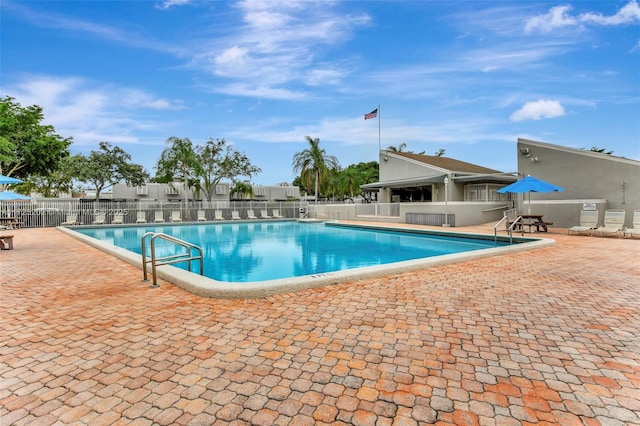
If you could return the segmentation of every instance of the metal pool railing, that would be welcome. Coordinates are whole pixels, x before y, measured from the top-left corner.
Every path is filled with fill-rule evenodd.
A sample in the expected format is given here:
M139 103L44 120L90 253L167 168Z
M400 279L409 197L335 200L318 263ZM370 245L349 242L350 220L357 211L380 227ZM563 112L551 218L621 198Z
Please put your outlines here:
M143 271L143 281L148 282L147 264L151 263L153 282L151 287L158 287L156 269L160 265L166 265L184 262L188 262L188 270L192 271L192 261L199 260L200 268L200 275L204 274L203 261L203 250L198 246L171 236L163 233L148 232L143 235L141 239L141 244ZM160 257L156 257L155 244L155 240L158 238L168 241L186 248L188 252ZM148 260L146 254L146 240L150 237L150 249L151 259ZM192 250L198 251L198 255L193 255Z

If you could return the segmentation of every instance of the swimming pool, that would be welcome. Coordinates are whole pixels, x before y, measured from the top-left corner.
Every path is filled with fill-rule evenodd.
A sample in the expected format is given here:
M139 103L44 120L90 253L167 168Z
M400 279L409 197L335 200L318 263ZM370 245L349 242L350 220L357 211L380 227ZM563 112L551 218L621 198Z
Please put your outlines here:
M539 245L542 240L514 239L519 244L509 245L501 238L496 245L493 236L459 234L452 232L434 232L404 228L387 228L379 226L332 223L302 223L295 221L262 221L256 222L141 226L61 228L79 238L134 264L141 265L140 241L145 232L161 232L203 247L205 278L171 266L158 267L158 276L197 294L213 297L256 297L372 276L386 275L446 263L497 254L502 252L533 248L531 244ZM176 247L157 240L156 247L158 256L173 254Z

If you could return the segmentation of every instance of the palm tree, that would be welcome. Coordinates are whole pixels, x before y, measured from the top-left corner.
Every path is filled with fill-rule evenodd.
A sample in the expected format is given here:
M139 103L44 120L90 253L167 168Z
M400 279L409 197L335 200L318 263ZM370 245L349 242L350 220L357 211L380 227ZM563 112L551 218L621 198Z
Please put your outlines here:
M327 155L325 150L319 147L320 139L304 136L309 143L309 148L295 154L293 158L293 163L294 173L300 172L302 180L306 182L307 189L310 185L312 177L315 182L315 192L314 192L316 204L318 203L319 193L319 188L322 181L330 169L335 169L339 168L339 163L336 157L331 155Z
M393 152L403 152L407 145L406 143L401 143L398 147L392 146L387 147L387 150Z
M237 182L234 186L231 192L241 199L243 199L243 200L247 197L253 197L253 189L250 183L246 182Z

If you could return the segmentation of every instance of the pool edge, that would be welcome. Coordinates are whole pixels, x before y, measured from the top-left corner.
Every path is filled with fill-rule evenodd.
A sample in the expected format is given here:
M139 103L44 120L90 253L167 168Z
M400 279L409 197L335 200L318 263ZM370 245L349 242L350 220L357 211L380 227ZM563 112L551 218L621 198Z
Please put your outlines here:
M257 282L235 283L222 282L169 265L157 266L158 277L194 294L205 297L224 299L246 299L259 298L352 281L393 275L423 269L500 255L521 252L555 245L555 240L543 238L528 238L526 243L484 249L467 252L399 262L385 265L380 265L299 277L263 281ZM139 268L142 276L142 259L141 255L85 235L65 227L57 227L61 232ZM430 233L429 230L395 226L371 225L372 228L395 231L415 231ZM434 234L449 234L475 236L494 237L487 234L473 234L438 231L433 231Z

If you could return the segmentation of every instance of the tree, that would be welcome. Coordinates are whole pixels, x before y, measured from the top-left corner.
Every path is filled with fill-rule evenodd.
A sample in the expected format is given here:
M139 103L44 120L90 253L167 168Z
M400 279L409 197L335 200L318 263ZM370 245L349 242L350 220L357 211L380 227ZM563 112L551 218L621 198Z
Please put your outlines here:
M340 166L336 157L331 155L327 155L325 150L319 147L320 142L319 138L312 138L306 135L306 139L310 146L304 150L293 155L293 163L294 173L300 172L303 180L306 184L307 191L308 193L313 179L315 186L314 196L317 204L319 196L319 189L324 178L331 169L338 169Z
M160 180L173 182L175 178L179 177L183 181L184 187L185 202L188 202L188 198L187 189L198 183L194 180L197 161L196 154L192 142L187 138L180 138L173 136L166 140L168 146L161 154L160 158L157 163L157 176L160 176Z
M247 197L253 197L253 188L249 183L245 182L237 182L232 189L231 192L241 199L245 199Z
M387 147L388 152L389 151L396 152L403 152L403 151L407 146L407 144L406 143L402 143L396 147L395 146L391 146Z
M434 154L436 157L440 157L444 156L444 155L446 151L446 150L441 148Z
M603 153L607 155L612 155L614 151L609 150L608 152L606 148L600 148L596 146L593 146L590 150L590 151L599 153Z
M42 108L36 105L22 107L11 97L0 98L0 174L6 175L25 180L31 175L39 175L44 176L55 169L60 161L69 155L68 149L71 144L71 138L64 138L57 134L53 126L40 124L44 118Z
M148 174L141 165L130 163L132 157L118 146L113 146L108 142L100 142L100 150L96 151L92 151L88 157L78 154L72 158L72 168L76 177L79 181L91 184L96 191L96 199L99 199L101 192L116 183L126 183L130 185L142 185L148 178Z
M244 153L234 150L232 146L228 145L224 139L210 139L203 145L195 146L195 161L194 174L197 179L197 184L209 202L215 194L215 189L218 183L223 179L228 179L234 182L239 177L245 177L250 178L262 170L256 166L252 165L249 159Z
M401 143L401 144L396 147L397 146L388 146L385 150L392 152L404 152L408 153L421 155L426 154L424 150L420 152L416 153L414 151L408 150L410 151L405 151L407 144L405 143Z
M46 197L55 197L62 193L66 193L71 191L75 175L74 164L74 157L67 156L61 159L56 169L46 175L33 175L22 185L30 192L34 191L39 193Z
M378 181L379 172L378 163L374 161L371 162L354 164L350 165L339 173L338 180L340 183L342 195L346 196L352 200L356 197L362 195L361 185Z

